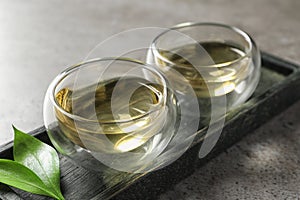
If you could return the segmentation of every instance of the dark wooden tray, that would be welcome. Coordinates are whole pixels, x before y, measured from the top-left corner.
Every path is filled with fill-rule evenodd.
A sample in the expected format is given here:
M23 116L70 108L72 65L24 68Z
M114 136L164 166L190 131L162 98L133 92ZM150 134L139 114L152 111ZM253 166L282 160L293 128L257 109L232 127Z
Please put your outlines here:
M244 136L258 127L294 103L300 98L300 92L294 92L300 90L300 67L296 65L262 52L262 76L259 85L251 98L244 104L227 114L226 118L226 122L219 140L213 151L203 159L198 159L198 153L206 130L199 131L193 144L187 152L182 157L172 164L160 170L145 174L131 174L119 172L108 168L101 173L96 173L88 171L74 164L64 156L60 156L61 172L61 184L63 193L66 199L76 200L103 199L156 199L157 196L184 178L192 174L198 168L238 141ZM49 198L28 193L2 184L0 187L0 199L48 199ZM43 126L29 133L47 143L51 144ZM0 157L5 158L12 159L12 142L1 147L0 152Z

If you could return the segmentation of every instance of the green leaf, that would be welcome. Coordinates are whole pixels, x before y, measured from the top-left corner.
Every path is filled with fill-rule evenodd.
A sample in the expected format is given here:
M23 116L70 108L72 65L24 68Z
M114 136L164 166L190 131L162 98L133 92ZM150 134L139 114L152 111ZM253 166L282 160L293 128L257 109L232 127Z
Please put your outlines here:
M22 132L14 127L13 126L15 135L14 138L14 149L13 147L14 160L27 167L33 171L53 193L60 197L60 199L64 199L60 189L60 177L59 162L59 158L56 151L50 146L27 134Z
M36 174L26 167L19 163L14 161L4 159L0 159L0 182L23 190L29 192L36 194L44 195L53 197L54 198L58 199L61 197L59 197L50 190L48 188Z

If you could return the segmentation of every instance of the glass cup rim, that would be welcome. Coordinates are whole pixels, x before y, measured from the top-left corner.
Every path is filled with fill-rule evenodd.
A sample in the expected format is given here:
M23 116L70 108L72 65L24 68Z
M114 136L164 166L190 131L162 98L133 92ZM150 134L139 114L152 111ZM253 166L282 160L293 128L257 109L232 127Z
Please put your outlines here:
M237 63L242 60L246 57L249 57L255 44L251 36L244 31L234 26L224 24L220 23L210 22L185 22L176 25L164 31L155 37L151 44L151 48L150 48L154 56L157 56L158 58L171 65L172 66L177 64L171 61L172 60L167 59L162 56L161 55L158 50L157 43L159 41L160 37L166 34L171 31L176 31L185 28L201 26L212 26L222 28L224 28L232 31L243 37L249 46L249 48L245 51L245 55L242 56L236 59L229 62L222 63L210 65L202 66L200 67L213 67L211 66L218 67L224 67L232 64ZM179 67L181 66L176 66Z
M167 89L166 85L167 85L166 79L165 78L156 68L152 67L148 64L136 59L124 57L107 57L103 58L98 58L92 59L85 61L79 63L68 67L56 76L50 84L47 93L49 95L50 101L55 107L57 109L64 115L74 120L78 121L82 121L90 123L99 123L99 120L93 120L87 119L81 116L70 113L65 110L59 105L55 99L55 91L57 87L60 83L62 81L69 75L75 71L86 65L93 63L104 61L109 61L113 62L114 61L131 62L131 63L143 66L146 69L152 72L153 72L158 76L159 76L164 86L163 90L164 94L164 104L166 103ZM102 125L103 124L127 123L136 120L138 120L158 110L151 110L131 120L115 120L115 122L100 122Z

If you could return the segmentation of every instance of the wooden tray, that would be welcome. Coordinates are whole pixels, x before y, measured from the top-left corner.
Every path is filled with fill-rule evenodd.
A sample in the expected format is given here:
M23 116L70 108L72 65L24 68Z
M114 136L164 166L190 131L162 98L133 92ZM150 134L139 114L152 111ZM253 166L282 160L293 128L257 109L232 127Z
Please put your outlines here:
M66 199L74 200L107 199L111 198L116 199L156 199L157 196L168 189L173 185L190 175L198 168L241 139L248 133L252 131L295 102L300 98L300 93L294 91L299 91L300 87L300 67L268 54L262 52L262 74L260 82L253 96L245 103L236 109L228 113L226 117L226 122L219 140L212 152L203 159L198 159L198 153L206 130L199 131L192 145L189 149L182 157L172 164L160 170L145 174L130 174L116 171L108 168L101 173L94 173L77 166L64 156L60 156L61 174L61 185L63 194ZM0 199L26 199L30 200L51 199L46 197L35 195L1 184L0 185ZM47 135L44 126L29 133L47 143L51 144ZM12 159L12 143L8 143L0 148L0 158L5 158Z

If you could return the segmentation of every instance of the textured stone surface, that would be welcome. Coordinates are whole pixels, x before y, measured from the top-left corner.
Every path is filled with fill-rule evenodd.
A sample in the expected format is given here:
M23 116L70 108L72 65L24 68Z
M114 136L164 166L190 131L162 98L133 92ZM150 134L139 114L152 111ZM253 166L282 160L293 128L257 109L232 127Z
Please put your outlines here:
M54 0L46 1L30 0L26 1L18 0L1 0L0 5L0 101L0 144L12 139L10 124L13 123L22 130L30 130L42 124L42 109L43 97L48 85L53 78L68 65L76 63L82 59L94 46L112 34L131 28L150 26L157 26L168 27L184 21L215 21L237 26L249 32L257 42L261 49L300 64L300 11L300 1L292 0L256 0L250 1L228 0L219 0L203 1L195 0L181 1L177 0L129 1L100 1L70 0L62 1ZM181 199L232 199L236 198L261 199L289 198L293 199L300 196L299 148L299 116L300 102L287 112L260 129L224 154L204 167L161 198Z
M252 134L247 136L241 141L216 158L211 161L192 175L174 187L174 189L162 195L159 200L176 199L300 199L300 111L300 104L296 104L257 130Z

